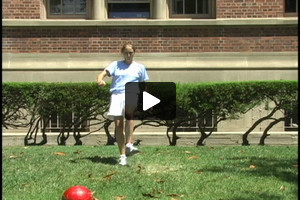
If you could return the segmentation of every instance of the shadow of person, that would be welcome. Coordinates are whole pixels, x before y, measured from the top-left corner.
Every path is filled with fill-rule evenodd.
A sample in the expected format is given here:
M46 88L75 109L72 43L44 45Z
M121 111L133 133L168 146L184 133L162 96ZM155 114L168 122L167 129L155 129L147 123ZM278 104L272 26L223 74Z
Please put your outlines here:
M82 159L86 159L91 161L95 163L99 163L106 164L114 165L118 164L118 159L115 157L105 157L96 156L92 157L87 157Z

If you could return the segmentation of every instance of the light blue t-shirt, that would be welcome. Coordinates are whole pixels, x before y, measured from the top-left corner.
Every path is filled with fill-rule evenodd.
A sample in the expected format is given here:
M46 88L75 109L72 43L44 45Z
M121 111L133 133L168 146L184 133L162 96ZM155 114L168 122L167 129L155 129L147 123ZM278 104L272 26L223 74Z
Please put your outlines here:
M124 93L125 91L125 84L129 82L143 82L149 79L145 66L141 64L134 61L129 65L127 64L123 61L113 61L109 66L105 68L113 78L112 80L112 84L110 90L111 93Z

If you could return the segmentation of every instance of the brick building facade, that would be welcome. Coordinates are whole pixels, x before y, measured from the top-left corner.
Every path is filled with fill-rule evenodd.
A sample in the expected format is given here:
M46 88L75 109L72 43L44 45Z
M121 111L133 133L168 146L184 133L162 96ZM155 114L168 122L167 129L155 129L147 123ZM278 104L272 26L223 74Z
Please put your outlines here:
M98 73L113 60L121 59L119 52L121 45L125 42L130 42L136 45L137 49L136 60L146 65L152 81L166 81L193 82L259 80L297 80L298 61L298 0L195 0L194 4L189 6L186 0L146 0L126 1L104 0L83 0L79 1L65 0L58 1L42 0L3 0L2 5L2 39L3 65L2 72L4 81L25 81L32 82L37 81L60 82L88 82L95 81ZM241 131L247 127L251 120L247 116L235 125L226 125L218 127L218 131L225 131L229 130ZM126 8L125 3L137 8L137 14ZM273 130L280 131L285 131L284 125L280 124ZM76 2L80 2L80 9L76 8ZM128 16L120 16L125 12ZM61 2L56 5L52 2ZM137 15L129 17L133 13Z

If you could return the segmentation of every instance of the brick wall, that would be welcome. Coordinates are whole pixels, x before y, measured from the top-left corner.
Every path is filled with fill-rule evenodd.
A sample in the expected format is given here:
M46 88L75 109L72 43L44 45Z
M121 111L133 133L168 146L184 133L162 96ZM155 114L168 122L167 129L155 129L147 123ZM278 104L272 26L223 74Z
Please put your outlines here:
M266 18L283 17L284 13L284 0L217 0L217 9L216 7L217 18Z
M217 18L266 18L283 17L283 10L284 6L283 4L284 0L216 0L216 8ZM2 0L2 19L40 19L45 17L44 6L45 0Z
M40 5L42 0L3 0L2 3L2 18L5 19L40 19L41 17L41 12Z
M2 52L21 53L77 53L100 52L108 52L112 53L119 52L120 46L124 41L130 41L136 45L140 52L261 52L298 51L298 34L297 27L277 26L261 26L256 27L210 27L180 28L113 28L93 27L71 28L36 28L30 27L21 29L4 27L2 33Z

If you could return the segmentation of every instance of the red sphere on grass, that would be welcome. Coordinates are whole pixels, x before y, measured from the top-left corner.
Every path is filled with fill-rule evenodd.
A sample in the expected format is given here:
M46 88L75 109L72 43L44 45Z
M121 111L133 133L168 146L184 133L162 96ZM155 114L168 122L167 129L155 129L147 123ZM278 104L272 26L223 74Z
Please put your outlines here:
M93 200L93 193L87 188L83 186L72 186L65 191L63 195L62 200Z

